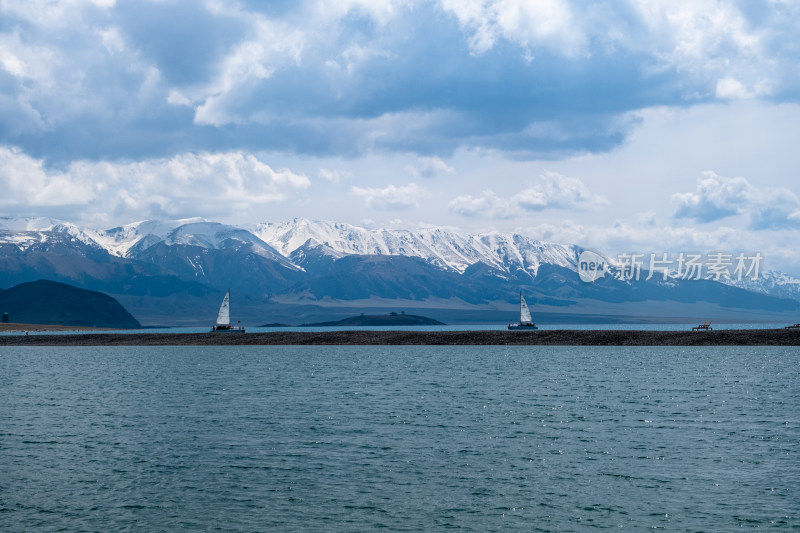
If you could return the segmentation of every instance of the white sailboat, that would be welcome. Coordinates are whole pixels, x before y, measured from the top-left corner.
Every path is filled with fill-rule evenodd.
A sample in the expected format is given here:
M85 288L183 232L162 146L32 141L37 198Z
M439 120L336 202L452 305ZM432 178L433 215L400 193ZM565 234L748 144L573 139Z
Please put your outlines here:
M520 293L520 322L517 324L508 324L508 330L535 330L539 328L533 323L530 310L521 292Z
M230 290L228 290L225 295L219 310L215 326L212 328L212 332L245 332L244 327L238 326L231 326L230 321Z

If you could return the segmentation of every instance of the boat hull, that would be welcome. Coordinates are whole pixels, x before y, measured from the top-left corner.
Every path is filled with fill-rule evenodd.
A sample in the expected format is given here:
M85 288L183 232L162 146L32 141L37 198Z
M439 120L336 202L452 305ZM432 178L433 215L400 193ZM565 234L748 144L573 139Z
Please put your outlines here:
M511 324L507 326L509 330L521 330L523 331L538 330L538 327L534 324Z
M214 326L210 332L216 332L223 333L227 332L244 333L245 329L244 327L230 326Z

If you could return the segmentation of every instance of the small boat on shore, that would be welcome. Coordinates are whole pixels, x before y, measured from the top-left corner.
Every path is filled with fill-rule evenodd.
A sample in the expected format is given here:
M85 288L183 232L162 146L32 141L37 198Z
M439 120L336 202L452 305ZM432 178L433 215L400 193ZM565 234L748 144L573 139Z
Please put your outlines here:
M508 330L537 330L538 328L533 322L530 310L521 292L520 293L520 321L516 324L508 324Z
M228 290L225 295L219 310L216 322L211 331L214 332L239 332L244 333L246 328L239 326L231 326L230 321L230 290Z

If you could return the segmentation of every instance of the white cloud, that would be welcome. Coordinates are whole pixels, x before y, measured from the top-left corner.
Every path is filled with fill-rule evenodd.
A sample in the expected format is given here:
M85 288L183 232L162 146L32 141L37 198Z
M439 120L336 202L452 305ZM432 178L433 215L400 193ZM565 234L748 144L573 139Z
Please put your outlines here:
M406 170L415 177L430 178L442 174L455 174L455 169L447 164L441 159L437 157L418 157L418 165L407 165Z
M268 123L276 113L265 111L270 105L253 107L250 91L282 69L302 66L307 48L311 48L329 58L320 62L318 55L313 58L315 67L342 69L348 74L352 74L358 64L370 58L384 56L386 52L346 41L346 48L340 49L338 26L342 20L352 13L365 14L382 27L396 15L398 8L408 2L391 0L347 0L338 2L313 2L298 9L303 15L293 21L282 21L251 11L211 5L210 10L235 18L245 26L247 38L239 42L216 66L215 73L207 82L189 88L171 89L168 102L174 105L190 105L195 108L195 124L220 127L232 124L244 124L252 122Z
M186 89L173 89L170 93L168 101L175 105L185 105L189 103L195 104L195 123L201 125L220 126L250 122L254 117L251 111L241 112L239 95L260 81L270 78L279 67L300 63L306 39L303 31L288 25L274 22L261 15L251 14L241 14L249 20L249 32L253 37L238 44L218 63L214 77L204 84Z
M757 83L750 89L733 77L726 77L721 79L717 82L715 94L717 98L724 100L749 99L769 95L772 91L769 83L765 81L761 81Z
M73 176L68 173L55 172L51 173L47 172L41 161L28 156L17 149L0 147L0 206L52 206L82 204L95 200L103 184L95 184L89 176L79 175Z
M792 33L791 25L781 30L779 24L753 25L734 2L713 0L658 0L636 1L623 4L616 2L598 2L594 5L565 0L441 0L442 9L453 15L467 34L472 52L480 55L495 47L501 39L520 47L522 56L533 61L539 48L566 57L625 54L650 58L640 67L652 74L672 70L715 90L721 99L767 94L773 85L770 80L776 73L769 41L775 38L773 31ZM775 5L765 9L767 17L781 13L781 9Z
M499 197L491 190L485 190L479 196L465 195L461 195L452 200L448 205L449 211L456 214L467 217L498 219L506 219L514 217L518 214L518 209L507 200Z
M23 42L18 31L8 34L0 34L0 67L16 78L34 83L39 86L50 87L55 79L55 70L58 57L58 53L48 47L39 45L31 45Z
M308 188L310 183L307 177L285 169L275 170L252 155L241 152L209 153L186 153L163 159L155 159L132 163L120 163L80 161L73 163L63 173L47 170L41 161L31 158L17 149L0 148L0 206L15 207L17 211L35 211L42 206L73 207L75 219L100 218L117 219L125 223L135 219L164 217L177 218L197 215L228 216L232 213L245 214L268 204L286 200L292 192Z
M411 3L407 0L341 0L334 2L323 0L318 0L315 6L316 11L326 19L336 19L344 17L353 12L365 13L373 20L380 25L386 25L395 15L397 10L404 5Z
M93 9L102 10L112 8L117 0L27 0L23 1L11 0L0 0L0 12L6 13L22 19L34 24L50 28L73 26L81 23L87 12Z
M348 178L353 177L351 173L346 171L332 170L324 168L320 168L318 172L319 176L329 182L339 184L343 178Z
M632 226L659 227L659 220L690 224L719 221L758 231L794 229L800 225L796 169L792 140L798 136L796 35L800 34L800 9L796 2L762 2L756 8L738 0L670 0L578 2L574 0L361 0L270 3L180 0L112 3L71 0L0 1L0 79L0 145L21 147L16 157L5 151L0 206L79 206L117 219L166 216L246 217L248 212L269 205L260 217L323 216L334 219L384 216L364 209L413 209L403 216L479 226L489 219L504 227L554 216L608 224L611 217L628 216ZM245 154L254 149L284 161L304 183L285 179L277 169L260 172ZM704 167L739 178L720 178L703 188L694 178ZM322 186L308 191L298 168ZM221 149L220 162L200 156ZM656 216L636 217L649 208ZM555 167L563 174L540 174Z
M761 52L761 39L734 3L714 0L653 0L633 3L644 23L648 38L638 44L652 48L666 64L682 69L700 73L704 70L711 73L728 71L740 65L732 63L732 58L746 65L758 57Z
M120 29L115 27L108 28L103 28L96 31L97 35L99 35L105 48L109 54L113 54L125 51L126 45L124 38L121 34Z
M716 87L716 97L722 99L745 99L752 98L753 94L741 83L737 80L731 77L726 77L718 81Z
M0 130L16 132L1 139L32 152L36 146L64 146L59 162L88 157L153 157L193 148L252 146L258 141L263 149L348 153L368 151L384 133L390 142L378 147L387 151L451 154L461 147L499 148L523 157L557 157L564 153L595 152L618 147L633 128L618 123L621 114L656 103L667 105L695 100L757 98L771 94L790 100L797 92L797 56L792 49L800 18L792 3L763 2L752 21L742 3L729 0L660 0L586 3L573 0L366 0L289 2L277 8L263 3L176 0L141 3L67 0L0 1L0 68L12 75L0 102ZM430 115L431 121L388 130L380 129L381 118ZM109 141L107 125L116 123L130 137L122 148ZM64 147L73 130L87 132L84 145ZM166 20L176 19L174 35ZM437 170L422 167L419 176ZM542 58L541 65L524 64ZM19 135L36 131L40 137ZM466 44L478 57L469 57Z
M520 192L512 198L512 203L527 211L535 211L554 208L571 209L592 209L607 204L607 200L604 196L592 194L580 179L568 177L555 172L549 171L539 176L538 182Z
M442 7L457 18L462 27L470 31L470 49L477 54L484 53L493 47L501 37L524 47L543 46L567 55L575 55L585 46L585 38L581 29L575 22L568 2L561 0L541 0L534 2L523 0L441 0Z
M760 188L748 209L750 229L759 230L777 230L800 229L800 200L791 190L780 188Z
M634 222L620 221L609 225L580 224L569 219L556 224L546 223L525 227L525 233L540 240L561 243L573 243L603 252L613 257L621 253L644 253L646 261L651 254L665 253L675 256L681 252L707 254L715 252L724 252L733 254L744 253L749 256L760 252L764 258L763 269L776 269L797 272L796 232L777 232L766 240L762 231L744 230L728 226L720 226L709 229L701 229L694 226L652 225L642 225Z
M537 182L509 198L500 198L491 190L485 190L478 196L460 195L448 204L449 211L463 216L496 219L506 219L519 216L526 212L553 209L572 210L579 211L597 208L609 203L605 196L592 194L580 179L567 177L555 172L549 171L540 175Z
M645 211L637 214L635 218L637 222L640 227L652 227L656 226L657 222L656 214L652 211Z
M6 85L0 98L0 131L33 134L36 141L63 149L74 141L76 131L81 131L87 148L114 139L106 133L116 127L129 133L138 129L130 124L144 116L154 123L159 123L162 81L158 69L143 59L139 50L128 46L123 28L108 24L106 13L113 3L71 1L64 2L36 1L32 2L0 2L0 18L15 16L27 22L21 25L11 24L7 33L0 32L0 73L7 72L15 79ZM25 141L14 135L5 134L0 142L25 147ZM55 135L59 140L42 141L42 136ZM159 132L147 132L151 138Z
M707 222L741 213L754 196L754 190L747 180L743 178L729 178L721 177L712 171L703 171L703 177L698 179L696 192L679 193L673 194L673 201L678 204L674 217L679 218L691 218L703 222Z
M730 216L744 214L749 216L749 227L756 230L775 229L786 229L800 226L794 215L800 208L800 201L792 191L784 188L755 188L747 179L740 177L732 178L722 177L711 171L705 171L698 180L695 192L677 193L672 196L673 201L678 204L674 214L674 218L688 218L703 222L711 222Z
M750 252L763 251L763 244L754 232L747 232L724 226L708 230L701 230L695 227L662 225L644 225L617 220L614 224L582 224L567 219L556 224L546 223L530 226L526 232L539 239L553 242L578 244L610 254L626 253L671 253L721 250Z
M410 183L399 187L391 184L383 188L359 187L355 186L351 187L351 193L364 199L367 207L378 210L401 210L419 207L419 200L428 196L428 192L414 183Z

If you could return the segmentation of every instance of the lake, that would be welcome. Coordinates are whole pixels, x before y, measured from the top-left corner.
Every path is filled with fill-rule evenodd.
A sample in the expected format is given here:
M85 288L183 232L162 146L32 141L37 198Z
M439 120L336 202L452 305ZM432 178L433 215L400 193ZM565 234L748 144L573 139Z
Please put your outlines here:
M458 529L465 531L582 531L594 529L715 531L800 529L800 350L795 347L586 347L274 346L208 347L3 347L0 351L0 531L164 531L187 530L244 531L408 531Z
M246 326L246 332L251 333L294 332L369 331L421 331L425 332L456 331L507 331L507 324L473 324L467 325L420 326L361 326L339 327L302 327L298 326L270 327ZM695 323L608 324L600 323L598 324L538 324L538 330L599 330L622 331L691 331ZM31 331L26 334L36 335L40 334L49 335L59 334L68 335L79 333L122 333L127 334L150 333L208 333L212 328L206 327L183 327L157 328L147 327L140 329L114 330L54 331ZM752 322L748 323L726 323L712 324L712 330L784 329L787 323L771 323ZM25 335L26 331L0 331L0 335Z

